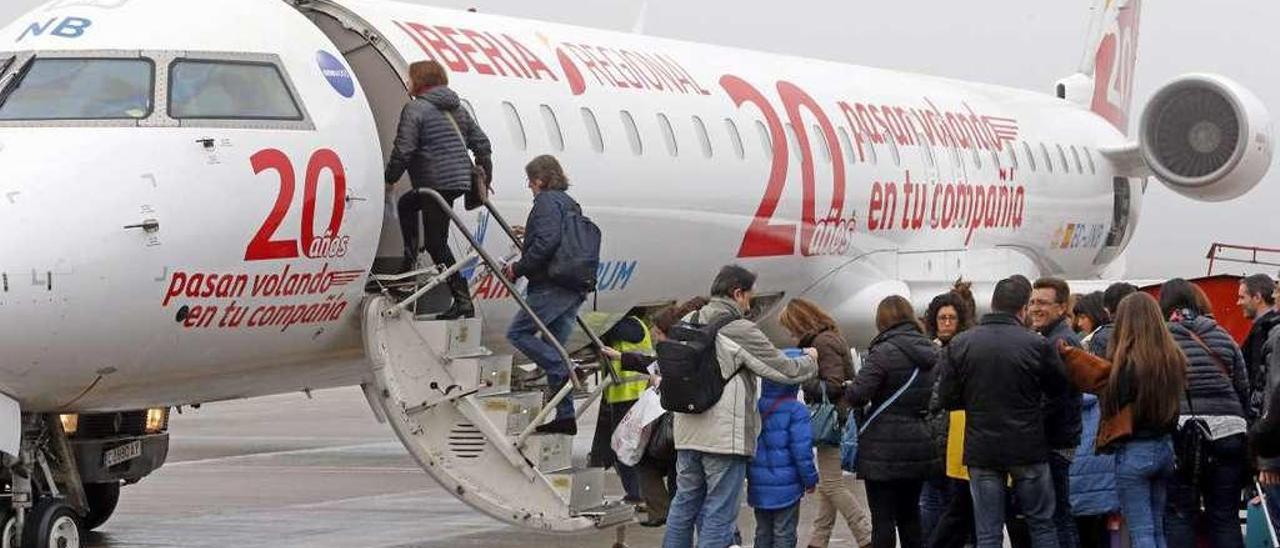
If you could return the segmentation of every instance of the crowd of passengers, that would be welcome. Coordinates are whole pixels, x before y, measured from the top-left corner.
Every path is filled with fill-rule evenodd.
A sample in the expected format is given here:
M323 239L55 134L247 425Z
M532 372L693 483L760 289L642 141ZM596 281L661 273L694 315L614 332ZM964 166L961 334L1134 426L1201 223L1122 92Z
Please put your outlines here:
M732 264L717 273L708 295L643 317L623 317L603 336L619 382L607 389L600 405L592 464L616 467L628 500L645 509L647 526L665 527L664 548L722 548L742 543L738 520L744 490L755 517L755 547L796 547L802 498L816 498L807 546L826 547L841 520L859 547L1002 547L1007 536L1012 547L1061 548L1116 546L1122 530L1133 547L1244 548L1239 512L1244 503L1263 501L1269 516L1280 515L1280 363L1280 312L1275 281L1262 273L1240 283L1238 305L1254 323L1242 347L1215 321L1213 304L1199 287L1183 279L1168 280L1154 296L1122 282L1096 293L1076 296L1061 279L1012 276L997 282L983 316L965 282L932 299L922 319L904 297L886 297L874 310L877 333L860 361L835 320L816 303L798 298L787 302L778 319L796 347L784 353L749 318L757 275ZM407 172L415 188L434 188L447 204L487 186L492 170L490 142L449 86L441 64L421 61L410 66L411 101L405 107L385 179L393 185ZM523 255L505 268L508 279L526 278L529 312L520 311L507 333L511 343L546 372L552 394L569 382L570 366L534 321L534 315L561 344L567 341L586 294L557 284L548 272L566 216L581 214L558 160L542 155L525 166L535 205L523 230ZM615 430L647 390L661 390L661 364L653 349L679 323L719 324L717 356L724 388L717 402L700 414L665 412L644 427L646 444L634 464L622 463L613 452ZM444 269L455 264L447 243L449 218L437 202L407 192L397 207L405 241L405 270L414 267L422 250ZM470 317L475 312L467 282L457 273L447 281L454 303L440 318ZM563 398L540 434L576 434L578 425L572 398ZM831 427L843 433L850 422L858 427L855 462L844 462L848 436L831 439ZM815 419L834 406L833 421Z

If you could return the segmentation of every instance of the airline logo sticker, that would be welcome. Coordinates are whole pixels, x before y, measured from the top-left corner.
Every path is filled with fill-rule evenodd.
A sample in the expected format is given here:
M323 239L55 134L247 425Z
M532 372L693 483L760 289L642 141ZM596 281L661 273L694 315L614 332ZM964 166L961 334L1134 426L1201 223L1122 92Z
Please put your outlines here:
M1077 249L1093 249L1101 247L1107 232L1107 225L1096 223L1069 223L1056 228L1049 242L1050 249L1072 250Z
M350 98L355 95L355 82L350 72L338 58L327 52L322 50L317 52L316 57L317 63L321 73L333 88L343 97Z

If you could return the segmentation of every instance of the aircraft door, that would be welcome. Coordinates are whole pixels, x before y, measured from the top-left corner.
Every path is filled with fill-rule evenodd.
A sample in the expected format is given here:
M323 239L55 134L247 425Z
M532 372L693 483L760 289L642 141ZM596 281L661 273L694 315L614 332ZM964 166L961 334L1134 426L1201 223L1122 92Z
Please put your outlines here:
M1113 205L1111 227L1101 250L1094 261L1095 266L1109 263L1124 251L1136 225L1139 200L1135 199L1134 187L1142 180L1123 177L1113 177Z

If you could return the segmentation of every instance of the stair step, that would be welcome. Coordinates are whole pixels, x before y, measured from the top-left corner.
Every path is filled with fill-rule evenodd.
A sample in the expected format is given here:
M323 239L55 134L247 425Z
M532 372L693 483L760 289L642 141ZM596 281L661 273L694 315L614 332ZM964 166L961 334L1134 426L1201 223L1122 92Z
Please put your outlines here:
M594 519L598 528L605 529L635 521L637 516L636 507L631 504L618 500L605 502L602 506L583 510L575 513L579 516L590 517Z
M604 498L605 470L601 468L584 468L557 473L549 474L547 476L553 488L567 504L571 513L576 515L589 509L598 508L604 505Z
M547 474L565 471L572 468L572 459L573 437L565 435L538 435L529 437L525 444L524 455L534 461L536 466L542 473Z
M456 358L486 356L492 354L482 346L482 321L477 318L450 320L415 320L415 329L423 339L423 343L430 348L443 350L444 357L452 359Z
M505 428L505 433L510 436L517 436L528 426L542 407L544 400L544 395L540 390L531 392L512 392L507 394L485 397L479 402L481 407L499 429Z
M481 397L504 395L511 392L511 365L512 357L508 355L488 355L490 356L456 358L444 366L455 379L468 381L467 390L476 389L475 395Z

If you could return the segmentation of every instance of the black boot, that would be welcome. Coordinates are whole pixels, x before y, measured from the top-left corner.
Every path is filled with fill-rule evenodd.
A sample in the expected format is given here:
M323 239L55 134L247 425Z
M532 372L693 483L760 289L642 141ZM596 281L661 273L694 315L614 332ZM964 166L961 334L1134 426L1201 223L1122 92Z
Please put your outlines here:
M467 282L460 273L455 273L449 279L447 283L453 300L451 307L436 317L440 320L451 320L461 318L470 318L474 317L474 307L469 286Z
M406 273L415 269L417 262L417 252L416 245L410 244L405 247L401 265L400 266L399 273Z

